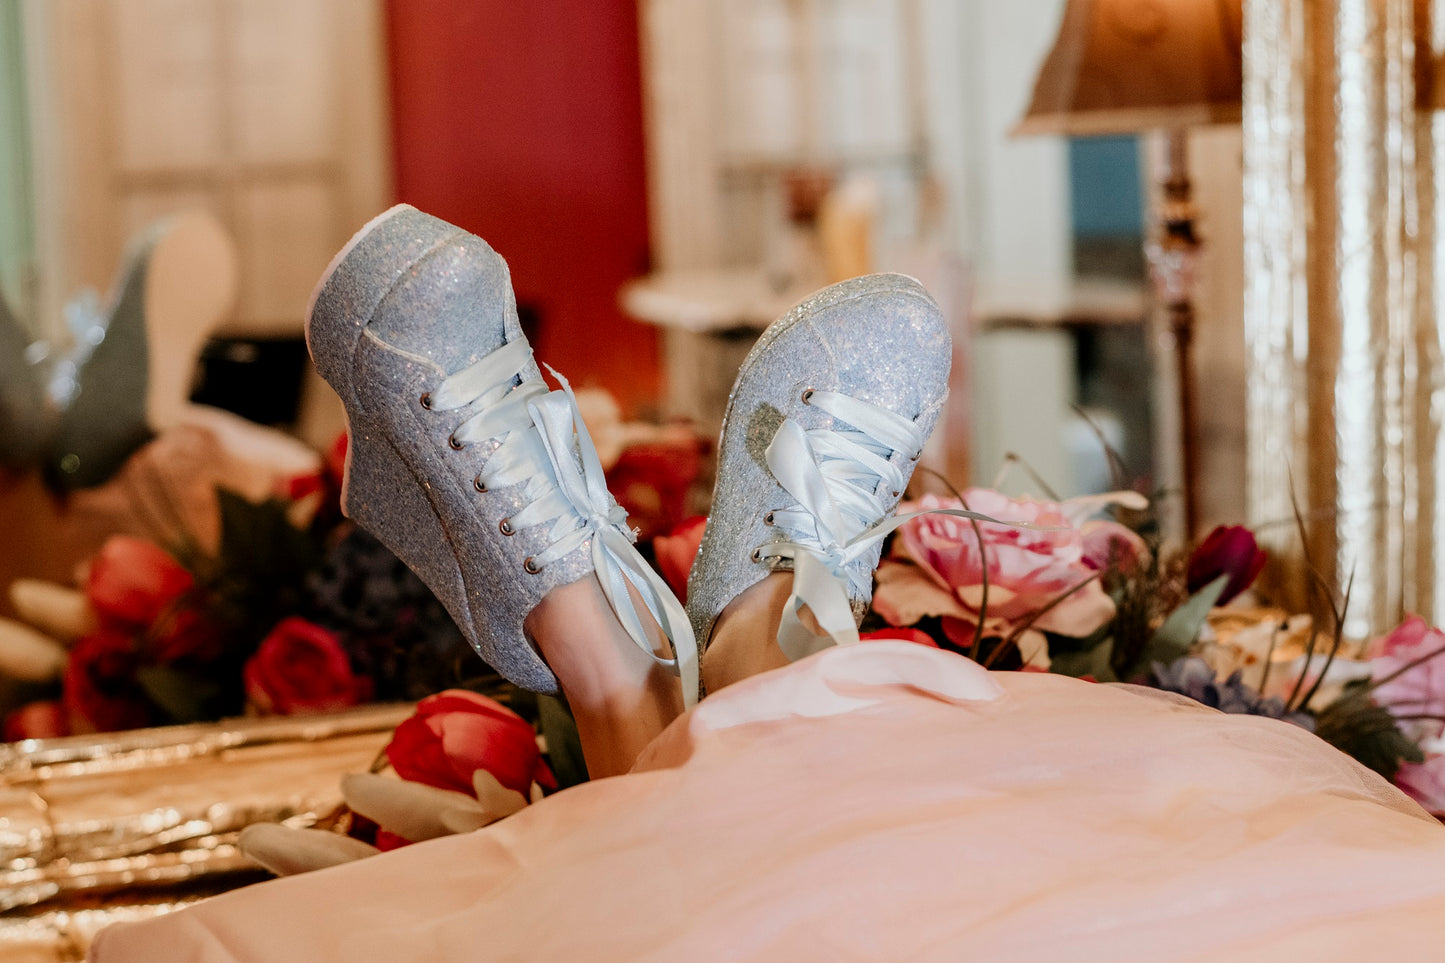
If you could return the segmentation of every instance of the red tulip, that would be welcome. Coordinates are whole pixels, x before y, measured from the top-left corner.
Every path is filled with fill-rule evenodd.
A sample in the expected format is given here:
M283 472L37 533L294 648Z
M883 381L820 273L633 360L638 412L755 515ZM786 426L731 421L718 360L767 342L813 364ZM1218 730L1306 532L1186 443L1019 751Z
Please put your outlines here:
M919 629L908 627L895 627L882 629L860 635L860 641L898 640L912 642L923 645L938 648L938 643L931 636Z
M12 711L5 718L3 730L3 740L8 742L21 740L50 738L68 735L69 731L64 708L60 701L52 700L31 702Z
M703 516L694 516L673 527L667 534L657 536L653 541L654 556L659 570L680 601L686 602L688 577L703 537L707 519Z
M555 787L555 779L541 759L533 729L526 721L495 701L465 690L448 690L421 700L414 715L400 723L385 751L393 767L401 778L474 796L473 775L478 769L489 772L504 786L529 798L533 781L549 788Z
M1216 604L1223 605L1232 600L1250 586L1264 566L1267 556L1258 546L1255 536L1248 528L1241 526L1217 526L1191 554L1187 568L1187 586L1190 593L1197 592L1222 575L1229 575L1229 580Z
M121 535L109 538L91 561L85 587L86 594L95 609L103 619L110 619L141 627L149 626L195 584L192 575L169 554L150 541L137 537Z

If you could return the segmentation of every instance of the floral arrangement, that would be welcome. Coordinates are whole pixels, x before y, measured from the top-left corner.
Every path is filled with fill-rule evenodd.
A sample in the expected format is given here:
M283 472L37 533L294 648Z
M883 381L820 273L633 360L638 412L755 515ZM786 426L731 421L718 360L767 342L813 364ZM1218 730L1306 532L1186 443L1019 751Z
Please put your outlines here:
M340 515L340 494L345 437L327 453L322 471L285 482L271 497L257 502L218 488L219 540L211 552L183 528L173 538L112 535L84 565L75 587L22 579L9 588L20 621L0 620L0 737L7 741L221 719L244 714L290 715L334 710L375 700L416 700L452 686L502 693L532 714L529 700L512 696L504 681L474 656L448 614L420 579L378 541ZM628 432L618 424L609 468L636 523L651 532L665 531L683 517L688 491L699 474L702 449L682 428Z
M955 651L993 669L1055 672L1099 682L1130 682L1180 694L1221 711L1267 716L1306 728L1398 784L1430 811L1445 816L1445 658L1445 634L1416 617L1354 652L1341 634L1347 600L1318 583L1313 594L1325 604L1321 614L1295 615L1244 604L1267 559L1252 531L1242 526L1219 526L1190 550L1164 550L1149 499L1127 490L1063 500L1007 496L993 489L972 488L948 498L930 495L900 506L900 513L962 507L988 517L977 521L929 513L905 523L892 538L878 569L874 598L861 632L863 639L901 639ZM693 517L652 542L657 568L681 596L706 520Z
M1227 608L1249 589L1267 561L1252 531L1242 526L1219 526L1190 551L1163 552L1149 504L1137 493L1124 492L1060 501L1008 497L990 489L971 489L950 499L929 496L900 510L967 507L999 521L966 522L951 516L925 515L902 526L878 572L878 584L868 621L873 637L907 638L957 651L992 667L1056 672L1098 681L1128 681L1183 695L1222 711L1266 716L1307 728L1400 786L1430 811L1445 816L1445 659L1445 635L1415 616L1356 654L1347 653L1342 630L1348 600L1321 583L1313 586L1324 611L1292 619L1273 612L1252 626L1254 652L1243 651L1219 630L1239 609Z
M7 740L257 714L292 714L332 710L375 699L424 699L416 716L401 727L384 755L402 783L466 796L489 813L518 808L537 792L586 779L570 717L557 700L522 698L472 655L442 607L418 579L379 543L341 518L338 495L344 446L330 451L326 469L258 503L218 490L220 537L216 551L202 552L194 540L115 536L86 564L75 588L33 583L12 586L12 600L27 624L0 621L0 705ZM1349 596L1315 584L1321 610L1306 616L1248 608L1249 590L1266 561L1252 531L1222 525L1189 551L1164 549L1148 498L1130 490L1070 499L1014 498L984 487L904 503L901 512L967 507L979 520L927 513L901 526L886 549L862 637L904 639L955 651L993 669L1056 672L1099 682L1124 681L1178 693L1223 711L1263 715L1307 728L1398 784L1433 812L1445 814L1445 659L1445 634L1416 617L1359 650L1345 644L1341 631ZM704 448L682 428L629 433L605 404L595 431L606 451L610 482L643 537L641 548L681 598L706 522L693 515ZM376 817L368 843L382 848L414 837ZM388 813L389 785L378 804L364 784L352 808L359 814ZM546 733L551 768L536 754L535 731ZM485 758L466 759L467 745L483 746ZM493 692L512 708L460 688Z

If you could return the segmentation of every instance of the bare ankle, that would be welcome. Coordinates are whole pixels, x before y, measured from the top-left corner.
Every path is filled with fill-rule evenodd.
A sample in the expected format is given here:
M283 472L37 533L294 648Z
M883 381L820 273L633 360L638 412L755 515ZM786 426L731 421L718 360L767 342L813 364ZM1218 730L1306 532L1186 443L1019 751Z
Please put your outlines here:
M741 593L728 604L715 623L702 665L702 673L705 689L710 693L757 674L787 665L788 661L776 644L776 637L781 614L791 592L792 574L787 572L774 572Z

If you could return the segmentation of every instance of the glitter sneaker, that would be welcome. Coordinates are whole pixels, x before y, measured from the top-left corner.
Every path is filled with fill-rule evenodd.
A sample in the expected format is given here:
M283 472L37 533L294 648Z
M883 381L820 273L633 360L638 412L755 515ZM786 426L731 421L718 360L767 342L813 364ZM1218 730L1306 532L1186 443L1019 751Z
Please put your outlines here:
M738 595L773 571L793 570L793 588L777 637L784 654L794 660L833 643L858 641L857 626L869 604L883 537L899 522L891 517L943 405L951 360L951 339L939 307L916 280L898 274L877 274L834 284L796 306L766 330L742 364L724 418L712 512L689 578L687 608L696 636L705 646L719 613ZM798 617L806 606L824 632L816 635Z
M681 675L685 697L696 692L696 649L683 607L635 551L625 514L608 493L600 462L564 379L562 390L548 391L520 328L507 265L482 239L406 205L398 205L370 222L340 251L318 284L307 315L306 337L315 365L345 403L351 436L343 488L343 509L416 571L448 609L466 637L487 662L518 685L540 692L556 692L557 680L523 632L524 619L551 590L594 573L628 635L651 655L654 649L628 591L634 588L674 649L673 659L655 658Z

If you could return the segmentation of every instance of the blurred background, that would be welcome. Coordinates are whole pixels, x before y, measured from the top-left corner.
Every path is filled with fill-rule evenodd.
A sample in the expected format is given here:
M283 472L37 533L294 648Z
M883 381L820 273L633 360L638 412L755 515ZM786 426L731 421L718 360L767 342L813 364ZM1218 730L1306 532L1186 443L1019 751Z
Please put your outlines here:
M921 277L951 314L958 349L953 401L930 457L957 484L989 484L1013 451L1063 496L1111 484L1094 425L1123 456L1130 485L1177 490L1181 470L1169 337L1152 319L1143 251L1159 148L1150 137L1012 137L1065 8L1056 0L558 0L544 5L478 0L0 0L0 289L31 336L64 343L66 303L85 287L108 290L129 240L162 215L197 209L214 216L234 244L238 279L233 308L211 322L188 377L193 397L324 444L342 425L339 406L305 363L300 331L308 293L333 253L369 217L400 199L482 235L506 257L538 354L578 384L606 389L627 418L690 418L704 435L715 427L735 365L762 326L813 287L862 270L898 270ZM1197 295L1202 487L1198 526L1240 516L1244 486L1240 135L1237 127L1199 128L1189 146L1205 245ZM1036 487L1015 474L1004 488Z

